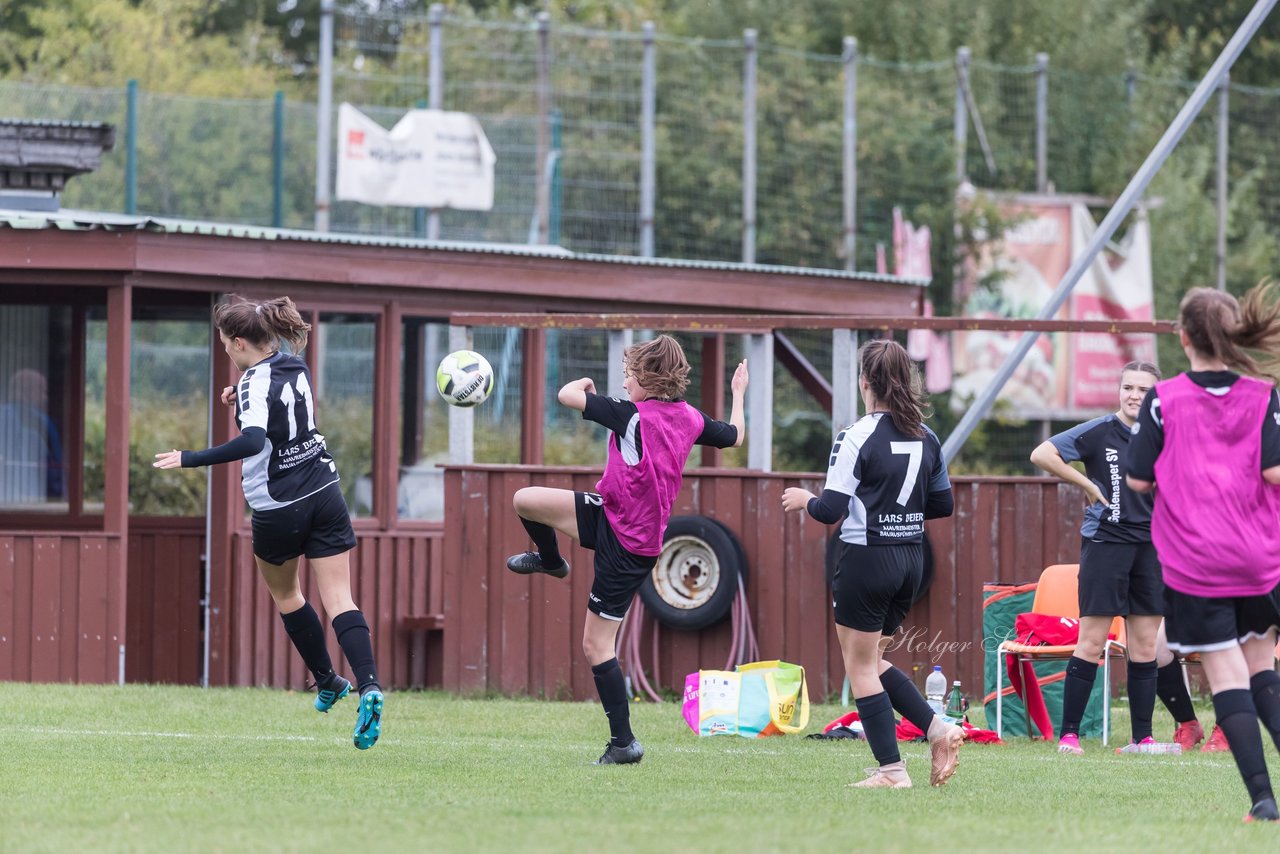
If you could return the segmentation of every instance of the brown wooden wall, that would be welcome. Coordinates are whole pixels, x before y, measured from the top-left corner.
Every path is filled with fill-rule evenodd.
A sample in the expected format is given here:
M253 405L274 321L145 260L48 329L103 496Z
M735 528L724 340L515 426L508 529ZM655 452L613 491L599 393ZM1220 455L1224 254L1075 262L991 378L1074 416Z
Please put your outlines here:
M591 553L575 546L567 551L574 570L566 581L513 575L504 568L505 556L528 547L526 535L510 505L515 489L532 484L591 491L599 470L512 466L451 467L446 477L445 529L361 530L353 561L354 597L370 622L381 676L388 687L440 686L450 690L587 699L595 690L580 642L591 575ZM0 680L116 682L119 644L125 643L127 681L196 684L200 676L203 520L134 520L130 521L128 574L120 563L120 537L98 533L33 532L0 534ZM981 585L987 581L1032 581L1046 564L1078 560L1081 501L1076 490L1042 478L955 478L956 513L928 524L935 560L934 586L910 614L891 660L909 671L939 663L973 695L981 679ZM822 487L818 476L697 469L688 472L674 512L715 517L736 533L748 557L748 602L763 657L778 657L807 666L815 698L838 692L843 678L823 577L823 557L831 529L779 508L785 486ZM253 564L247 530L231 534L230 560L214 569L213 620L215 666L227 664L225 684L303 688L307 678ZM660 627L657 660L651 653L652 620L645 621L642 664L654 684L677 690L690 670L724 666L731 640L728 620L699 634ZM408 630L405 619L443 613L443 631ZM319 595L304 569L307 597L319 606ZM329 647L337 667L347 669L332 636Z
M120 668L119 651L126 638L125 570L121 556L121 537L100 532L7 532L0 534L0 680L101 683L118 681Z
M439 529L391 532L360 531L359 543L351 558L353 598L370 625L379 675L384 686L398 688L441 685L439 632L409 631L402 625L406 617L441 612L443 595L440 569L443 541ZM255 568L248 531L233 535L232 562L229 574L230 598L214 619L222 622L228 641L227 652L230 675L228 684L303 688L309 677L288 638L274 604ZM349 670L334 637L316 587L304 565L301 571L305 594L326 624L330 654L338 671L349 675Z
M449 469L446 481L446 529L457 534L444 543L444 688L456 691L587 698L595 693L580 641L591 576L591 553L576 546L566 552L573 569L567 580L513 575L504 568L505 556L528 548L526 535L511 507L511 495L526 484L592 491L599 471L516 467L478 466ZM928 524L935 557L935 582L926 597L913 609L890 659L922 680L925 671L938 662L950 679L960 678L971 695L979 690L982 666L981 587L984 581L1033 581L1045 565L1078 558L1077 526L1082 505L1075 490L1041 478L956 478L956 514ZM795 484L819 491L822 482L813 476L720 470L695 470L687 473L674 513L713 516L737 534L748 558L747 592L762 658L780 658L806 666L815 698L839 692L843 676L823 573L823 555L832 530L801 515L781 512L781 490ZM661 627L656 684L678 692L688 671L722 667L729 653L730 631L728 621L698 634ZM642 665L653 680L654 669L646 627Z
M197 684L200 680L203 653L202 636L203 558L205 526L203 519L135 518L130 520L128 544L129 563L127 602L126 681L134 682L182 684Z

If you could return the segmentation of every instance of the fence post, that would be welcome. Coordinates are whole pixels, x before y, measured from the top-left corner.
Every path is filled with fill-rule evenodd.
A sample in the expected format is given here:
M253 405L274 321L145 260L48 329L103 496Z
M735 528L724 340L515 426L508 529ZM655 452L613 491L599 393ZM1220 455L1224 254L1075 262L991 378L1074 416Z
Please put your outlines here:
M772 453L774 349L773 330L765 330L760 334L748 334L747 339L747 357L753 379L747 393L747 407L746 415L748 431L748 467L765 472L772 471Z
M444 110L444 75L443 32L444 6L440 3L433 3L429 8L428 14L429 32L429 66L428 70L429 90L429 109ZM440 225L440 209L434 208L427 213L425 225L425 238L433 240L439 239ZM424 233L419 231L420 237Z
M856 38L846 36L843 40L844 97L843 142L843 196L845 269L849 271L856 270L857 186L857 102L856 97L857 83L858 46Z
M747 28L744 33L743 111L743 190L742 263L755 264L756 248L756 122L757 30Z
M559 245L561 232L562 192L561 167L562 151L562 133L563 115L557 107L550 111L549 121L550 127L550 159L546 178L549 183L549 197L547 242L553 245Z
M1048 53L1037 53L1036 58L1036 186L1038 192L1045 194L1048 190L1047 167L1048 76L1049 58Z
M1217 122L1217 237L1216 252L1217 274L1217 289L1226 291L1227 244L1226 239L1228 212L1229 97L1229 75L1224 74L1220 82Z
M959 47L956 56L956 75L954 121L954 133L957 183L963 183L967 174L966 155L968 118L965 91L965 81L967 77L970 54L969 47Z
M547 162L550 150L550 111L551 107L549 39L550 15L544 11L538 14L536 19L538 52L537 57L537 127L536 136L535 197L536 244L547 245L549 234L550 178Z
M132 215L137 213L137 138L138 134L137 119L138 83L136 79L130 79L127 83L126 136L125 197L125 213Z
M656 161L655 125L656 121L656 81L655 26L651 20L643 23L643 45L641 111L640 229L640 257L653 257L655 253Z
M328 232L330 225L330 185L331 181L330 160L331 155L332 81L334 0L321 0L320 13L320 46L317 112L316 177L314 212L314 227L317 232Z
M413 212L414 232L415 237L422 239L429 237L428 214L427 209L420 207L416 207ZM427 102L422 99L418 99L415 103L415 108L422 109L427 107ZM431 215L438 215L436 209L431 209Z
M283 195L284 179L283 175L284 155L284 91L277 90L274 97L273 112L272 175L272 226L278 228L283 226Z
M832 379L832 438L857 420L858 376L857 352L858 348L858 332L850 329L835 329L832 333L833 354Z

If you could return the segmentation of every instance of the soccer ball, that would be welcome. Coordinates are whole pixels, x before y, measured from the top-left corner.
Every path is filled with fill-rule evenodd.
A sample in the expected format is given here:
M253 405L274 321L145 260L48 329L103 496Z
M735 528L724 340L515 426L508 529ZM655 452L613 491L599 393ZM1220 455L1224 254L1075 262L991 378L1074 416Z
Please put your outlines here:
M494 378L492 367L481 354L469 350L457 350L442 358L437 370L437 389L447 403L464 408L474 406L486 400L493 388Z

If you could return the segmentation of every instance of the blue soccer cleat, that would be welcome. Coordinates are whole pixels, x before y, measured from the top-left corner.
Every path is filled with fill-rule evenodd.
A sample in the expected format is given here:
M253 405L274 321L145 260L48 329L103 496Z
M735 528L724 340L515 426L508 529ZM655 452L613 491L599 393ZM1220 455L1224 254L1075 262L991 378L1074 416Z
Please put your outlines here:
M380 735L381 719L383 708L383 695L381 691L375 688L368 691L361 695L360 699L359 712L353 735L353 742L356 748L362 750L367 750L375 745Z
M326 713L340 700L346 696L351 691L351 682L332 672L322 683L317 683L318 693L313 705L318 712Z

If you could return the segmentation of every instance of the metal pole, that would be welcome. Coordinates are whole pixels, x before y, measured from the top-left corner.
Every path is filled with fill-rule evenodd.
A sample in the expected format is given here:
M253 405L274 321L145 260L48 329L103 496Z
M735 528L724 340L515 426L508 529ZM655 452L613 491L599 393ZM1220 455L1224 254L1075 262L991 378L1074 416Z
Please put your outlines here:
M773 413L774 337L771 329L761 334L751 334L747 336L747 358L754 379L747 392L746 412L748 467L760 471L772 471L772 446Z
M319 85L317 109L316 175L314 215L315 231L328 232L330 225L331 173L330 169L331 147L332 94L333 31L334 0L321 0L320 14Z
M1217 272L1217 289L1226 291L1228 195L1229 114L1229 75L1224 74L1219 87L1217 157L1217 250L1216 254Z
M272 227L280 228L283 224L284 148L284 92L278 91L274 95L273 114L272 177Z
M856 155L857 133L857 80L858 46L856 38L846 36L843 40L844 98L843 143L843 201L845 270L852 271L856 269L857 185L857 160Z
M1085 271L1108 241L1211 96L1223 74L1229 70L1278 0L1259 0L1184 105L1092 236L1084 252L1074 260L1050 299L1037 315L1037 319L1049 319L1055 315ZM1000 391L1038 338L1039 332L1027 332L979 398L967 411L943 446L944 457L950 464L980 419L989 411Z
M1048 192L1047 165L1048 78L1049 56L1045 53L1037 53L1036 58L1036 185L1038 193Z
M543 245L548 243L550 196L550 178L546 164L550 149L550 111L551 107L549 42L550 14L544 11L539 13L536 18L538 48L537 61L537 106L538 112L536 138L535 198L536 244Z
M421 238L428 238L428 211L424 208L418 207L413 209L414 233L415 237ZM415 108L422 109L427 107L427 102L422 99L418 99L415 103ZM437 209L431 209L431 214L437 214Z
M137 213L137 139L138 133L137 118L138 82L135 78L127 81L126 143L125 196L125 213L132 215Z
M966 47L959 47L956 54L956 84L953 129L955 146L956 170L956 183L963 183L967 176L966 156L968 119L964 81L967 77L971 51Z
M429 109L444 110L444 75L443 32L444 6L440 3L433 3L428 10L429 36L429 66L428 70L429 90ZM433 208L427 214L425 229L425 238L433 240L439 239L440 227L440 210Z
M744 32L743 132L743 190L742 263L755 264L756 246L756 127L757 30L747 28Z
M655 253L656 164L656 142L655 137L656 115L656 70L655 25L651 20L643 23L643 45L641 111L640 231L640 257L653 257Z

